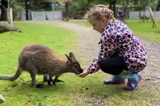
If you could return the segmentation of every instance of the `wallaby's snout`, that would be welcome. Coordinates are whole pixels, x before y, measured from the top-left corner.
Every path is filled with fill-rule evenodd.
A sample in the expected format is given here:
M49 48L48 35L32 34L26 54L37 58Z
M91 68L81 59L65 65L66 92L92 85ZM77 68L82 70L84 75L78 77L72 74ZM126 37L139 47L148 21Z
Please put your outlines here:
M21 29L17 28L16 27L15 31L21 33L23 32Z
M73 71L75 74L79 74L83 72L83 70L78 62L76 63L74 63L73 70Z
M70 51L69 56L65 54L68 60L67 62L70 67L71 70L70 71L76 74L79 74L83 72L83 70L80 65L78 61L76 59L73 53L71 52Z
M78 73L79 74L83 72L83 69L81 68Z

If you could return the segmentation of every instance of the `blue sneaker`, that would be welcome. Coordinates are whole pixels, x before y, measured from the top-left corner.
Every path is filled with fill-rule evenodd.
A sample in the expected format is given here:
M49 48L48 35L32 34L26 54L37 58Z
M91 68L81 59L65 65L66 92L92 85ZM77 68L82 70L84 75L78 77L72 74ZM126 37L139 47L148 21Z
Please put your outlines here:
M124 90L134 90L141 81L142 80L142 76L137 73L131 73L130 75L129 73L126 77L125 83Z
M113 75L111 79L105 80L104 79L104 84L124 84L125 79L121 77Z

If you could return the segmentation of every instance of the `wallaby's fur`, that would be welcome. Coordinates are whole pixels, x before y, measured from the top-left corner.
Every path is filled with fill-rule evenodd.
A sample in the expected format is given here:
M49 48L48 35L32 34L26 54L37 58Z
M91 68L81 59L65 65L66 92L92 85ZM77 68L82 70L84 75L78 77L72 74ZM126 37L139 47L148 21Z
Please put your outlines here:
M36 74L40 74L44 75L44 81L47 81L50 86L52 82L54 85L58 79L58 77L64 73L69 72L76 73L74 74L79 74L83 71L79 63L76 59L73 53L71 53L70 51L69 56L65 54L67 58L67 60L66 61L62 59L57 55L49 48L45 46L38 44L33 44L35 45L30 45L23 48L19 57L19 63L17 71L14 76L0 76L0 80L8 80L12 81L15 80L21 75L22 71L26 71L29 72L32 79L32 86L37 87L38 87L38 84L36 82ZM53 81L52 77L55 76L55 78Z

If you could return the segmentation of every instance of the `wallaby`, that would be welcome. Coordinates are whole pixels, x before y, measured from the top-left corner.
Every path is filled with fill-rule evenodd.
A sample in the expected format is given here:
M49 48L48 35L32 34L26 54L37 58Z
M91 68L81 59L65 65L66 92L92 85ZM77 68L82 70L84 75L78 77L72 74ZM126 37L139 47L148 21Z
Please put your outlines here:
M13 26L6 22L0 22L0 33L8 32L9 31L22 32L22 30L18 28L17 28L14 26Z
M30 45L23 48L19 57L19 62L17 72L12 76L0 76L0 80L8 80L12 81L17 79L21 75L22 71L26 71L29 72L32 80L32 86L35 87L39 88L44 86L41 84L37 84L36 81L36 74L44 75L43 81L47 81L48 83L48 85L54 84L58 81L61 81L57 79L64 73L69 72L71 72L76 74L80 74L83 71L79 63L72 52L69 53L69 56L65 54L65 55L67 58L67 60L64 60L61 58L54 52L49 48L43 45L37 44L32 44L34 45ZM52 77L55 76L55 78L53 81Z

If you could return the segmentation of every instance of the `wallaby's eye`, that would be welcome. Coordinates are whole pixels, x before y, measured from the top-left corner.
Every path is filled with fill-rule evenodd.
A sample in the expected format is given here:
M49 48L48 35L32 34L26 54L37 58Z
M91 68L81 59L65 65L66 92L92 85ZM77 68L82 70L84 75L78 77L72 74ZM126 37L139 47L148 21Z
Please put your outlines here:
M79 68L79 64L75 63L74 66L74 68Z
M78 65L74 65L75 68L78 68Z

